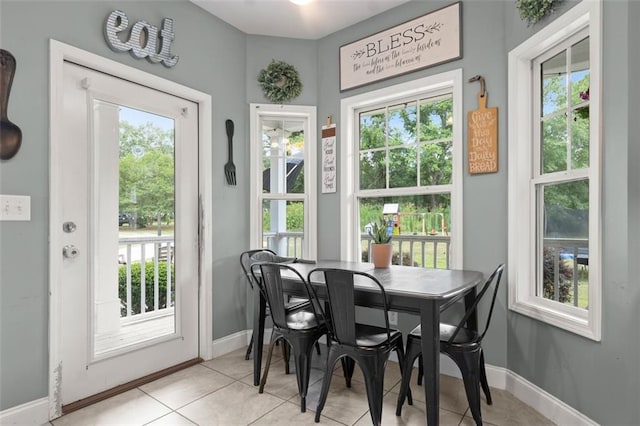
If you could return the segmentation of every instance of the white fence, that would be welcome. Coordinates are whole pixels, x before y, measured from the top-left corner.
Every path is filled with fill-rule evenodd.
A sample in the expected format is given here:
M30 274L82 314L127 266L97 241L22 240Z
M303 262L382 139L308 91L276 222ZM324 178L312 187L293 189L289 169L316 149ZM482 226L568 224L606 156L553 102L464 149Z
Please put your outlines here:
M121 302L121 316L125 322L136 321L151 316L163 315L172 311L175 298L175 279L173 275L173 252L174 240L173 236L150 236L148 237L127 237L119 239L119 256L118 260L120 264L119 283L119 291ZM147 285L148 278L147 269L151 261L153 270L152 279L152 285ZM124 269L126 288L122 286L122 273ZM133 268L137 269L139 263L139 272L133 273ZM167 268L159 267L163 262ZM161 282L166 283L162 289ZM152 294L148 294L150 290Z

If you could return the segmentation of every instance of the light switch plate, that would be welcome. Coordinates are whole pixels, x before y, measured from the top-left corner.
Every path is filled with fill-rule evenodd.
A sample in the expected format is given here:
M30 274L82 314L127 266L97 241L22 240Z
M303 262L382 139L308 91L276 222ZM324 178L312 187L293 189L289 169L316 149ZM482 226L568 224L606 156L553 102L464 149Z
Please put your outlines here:
M31 221L30 207L31 196L10 195L4 195L0 194L0 221Z
M398 314L397 312L389 311L388 314L389 324L392 325L397 325L398 321Z

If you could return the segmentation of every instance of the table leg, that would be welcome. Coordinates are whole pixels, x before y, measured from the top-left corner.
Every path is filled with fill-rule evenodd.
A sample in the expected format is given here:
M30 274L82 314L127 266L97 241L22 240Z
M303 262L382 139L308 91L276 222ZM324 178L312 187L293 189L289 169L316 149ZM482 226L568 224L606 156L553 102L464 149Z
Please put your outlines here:
M253 347L254 359L253 357L254 367L254 386L259 386L261 375L261 365L264 336L265 315L266 307L266 302L260 291L258 289L254 289L254 303L253 336L254 340Z
M439 425L439 354L440 340L439 325L440 319L439 302L435 300L425 300L422 306L420 314L421 318L421 333L422 355L424 375L423 384L425 389L427 422L429 426Z

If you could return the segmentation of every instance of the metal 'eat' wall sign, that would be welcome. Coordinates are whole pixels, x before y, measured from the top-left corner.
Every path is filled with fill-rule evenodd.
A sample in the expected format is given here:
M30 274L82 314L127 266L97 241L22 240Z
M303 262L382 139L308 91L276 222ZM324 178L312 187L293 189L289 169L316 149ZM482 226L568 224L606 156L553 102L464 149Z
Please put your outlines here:
M123 52L130 51L133 56L141 59L146 57L151 63L161 63L167 67L172 67L177 64L179 57L170 53L171 43L175 37L173 30L173 20L169 18L164 18L161 30L143 20L137 21L133 26L130 33L129 38L126 42L121 41L117 34L126 30L129 26L129 21L125 13L119 10L114 10L106 19L104 30L107 43L111 49L117 52Z

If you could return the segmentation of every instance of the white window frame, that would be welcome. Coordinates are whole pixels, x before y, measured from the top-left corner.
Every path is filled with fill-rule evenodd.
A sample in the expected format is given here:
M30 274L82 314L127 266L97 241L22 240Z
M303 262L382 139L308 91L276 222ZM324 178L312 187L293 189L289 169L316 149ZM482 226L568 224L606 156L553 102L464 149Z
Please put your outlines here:
M508 60L509 117L508 124L509 155L508 176L508 256L509 308L514 311L596 341L601 340L601 159L602 135L601 112L601 83L602 53L601 2L597 0L584 0L510 52ZM588 310L549 300L536 295L536 252L536 184L544 183L545 177L535 177L536 165L541 159L536 151L539 120L535 115L534 85L536 80L534 61L561 43L565 43L577 34L585 31L589 38L590 68L590 146L589 150L590 166L586 169L554 173L555 177L562 173L567 179L583 177L589 179L589 305Z
M455 269L462 268L462 243L463 239L462 200L463 160L462 137L463 116L462 111L462 69L458 69L430 76L350 97L341 100L340 160L341 200L340 216L341 222L341 260L358 261L360 257L360 235L357 198L358 188L358 145L357 136L359 123L356 118L358 110L384 103L388 104L410 97L418 97L422 98L440 95L445 91L453 94L453 151L452 180L451 184L437 187L430 187L397 189L399 195L407 195L437 193L446 192L451 193L451 228L455 230L451 238L450 253L450 268ZM385 193L394 192L394 190L385 190ZM367 191L368 195L373 195L372 191Z
M302 250L302 257L309 259L316 259L317 253L317 190L316 163L317 149L316 106L300 106L250 103L250 196L249 200L250 212L250 248L262 248L262 206L264 198L275 198L279 200L304 202L304 240ZM304 161L304 194L277 194L277 197L265 197L262 191L262 130L259 125L263 116L287 119L300 119L305 120L306 126L304 130L305 138Z

